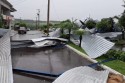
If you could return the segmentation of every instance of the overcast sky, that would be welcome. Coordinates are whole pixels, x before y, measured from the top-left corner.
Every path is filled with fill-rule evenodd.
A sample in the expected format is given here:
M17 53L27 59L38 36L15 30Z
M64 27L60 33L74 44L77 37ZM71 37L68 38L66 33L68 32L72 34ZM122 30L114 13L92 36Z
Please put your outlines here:
M51 2L50 21L51 20L62 20L71 19L72 17L76 19L80 19L83 20L90 16L91 18L99 20L102 18L113 17L111 16L119 15L123 12L124 8L120 5L122 5L124 4L122 0L50 0ZM45 21L47 17L47 1L49 0L8 0L14 7L17 11L13 13L12 13L15 17L16 18L28 19L35 19L36 17L37 9L40 9L40 19Z

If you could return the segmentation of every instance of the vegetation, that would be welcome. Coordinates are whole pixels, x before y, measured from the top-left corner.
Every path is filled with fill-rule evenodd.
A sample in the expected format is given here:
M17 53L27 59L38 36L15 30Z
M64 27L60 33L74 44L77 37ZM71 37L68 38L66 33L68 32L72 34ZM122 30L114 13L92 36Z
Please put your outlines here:
M27 27L27 24L24 22L20 22L19 26L20 24L20 27Z
M0 15L0 28L4 27L3 26L2 20L3 18L1 14Z
M119 40L114 43L117 45L124 45L125 44L125 40Z
M125 11L119 19L119 23L122 29L122 39L125 39Z
M125 65L125 62L118 60L114 60L106 63L103 64L121 73L125 75L125 66L122 65ZM95 60L100 61L108 59L106 58L102 56L102 57L97 58L97 59Z
M26 27L27 29L27 24L24 22L18 22L20 23L15 23L14 28L14 30L17 30L21 27Z
M79 35L79 38L80 42L79 47L81 47L82 37L85 32L84 29L79 29L75 31L75 34Z
M19 25L21 27L27 27L27 24L24 22L18 22L20 23L15 23L15 25Z
M110 58L114 58L118 60L120 60L124 62L125 62L125 52L120 50L116 51L117 50L109 50L107 53L100 57L99 58L103 59L104 58L105 59Z
M36 29L36 25L27 23L27 27L31 29L31 30L35 30Z
M96 22L92 19L89 20L85 23L86 27L90 29L95 28L96 24Z
M69 38L68 38L70 42L71 29L73 28L73 23L69 20L64 20L66 21L62 21L60 24L60 28L63 30L61 31L63 35L64 33L63 29L64 31L64 29L68 29L68 34Z
M84 50L80 47L71 42L70 42L67 44L74 48L80 51L81 52L86 54Z
M42 25L41 27L41 31L42 29L43 31L47 29L47 25Z
M96 26L100 33L101 32L112 32L114 27L114 22L112 18L105 18L101 19L101 21L97 23L97 25Z

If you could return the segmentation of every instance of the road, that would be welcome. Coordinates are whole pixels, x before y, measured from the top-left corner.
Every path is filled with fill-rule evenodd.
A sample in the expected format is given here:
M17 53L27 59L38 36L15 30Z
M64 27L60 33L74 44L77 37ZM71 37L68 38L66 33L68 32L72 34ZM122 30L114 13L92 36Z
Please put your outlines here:
M18 34L17 32L13 32L11 33L16 33L12 36L12 40L28 40L36 38L39 38L46 35L42 34L42 32L40 31L35 30L33 31L27 31L27 34Z

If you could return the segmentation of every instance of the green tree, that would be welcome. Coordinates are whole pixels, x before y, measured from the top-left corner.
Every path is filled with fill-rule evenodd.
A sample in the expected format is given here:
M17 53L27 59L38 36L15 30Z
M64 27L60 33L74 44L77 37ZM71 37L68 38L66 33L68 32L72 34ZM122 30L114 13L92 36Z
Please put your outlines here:
M92 19L89 20L85 23L86 27L90 29L95 28L96 24L96 22Z
M80 43L79 42L79 47L81 47L82 37L84 35L85 31L84 29L79 29L74 32L76 33L74 34L79 35L79 39Z
M63 30L66 29L68 29L68 36L69 38L68 38L70 42L70 37L72 28L73 28L73 23L69 20L65 20L67 21L62 21L60 24L60 28L62 29L61 33L62 31L62 34L64 34Z
M41 28L41 30L47 30L47 25L42 25Z
M27 27L27 24L24 22L20 22L20 27Z
M0 28L4 27L3 26L3 18L1 14L0 15Z
M119 19L119 23L122 29L122 39L125 39L124 35L125 37L125 13L123 13L123 14Z
M112 18L102 18L104 19L100 19L102 20L96 24L97 29L102 31L105 32L112 32L114 27L114 22Z
M60 28L60 24L55 24L51 27L54 28Z

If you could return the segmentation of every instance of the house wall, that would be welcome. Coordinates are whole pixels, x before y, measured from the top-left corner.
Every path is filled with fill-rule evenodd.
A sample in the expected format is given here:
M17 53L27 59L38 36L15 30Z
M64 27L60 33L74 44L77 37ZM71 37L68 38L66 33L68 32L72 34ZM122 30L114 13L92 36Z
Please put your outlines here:
M11 12L12 12L16 11L10 3L6 0L0 0L0 13L2 14L3 18L3 22L4 28L10 29L9 28L11 29L13 19L13 15L12 17Z

